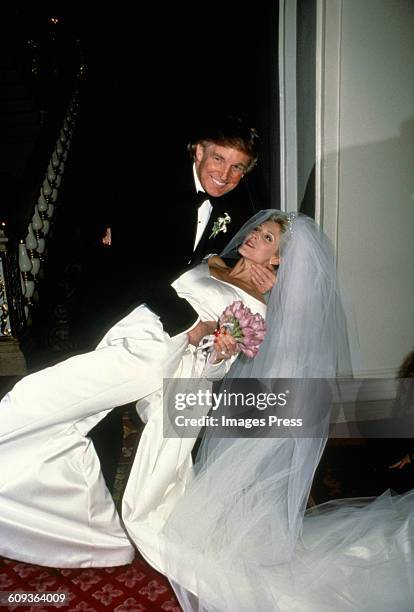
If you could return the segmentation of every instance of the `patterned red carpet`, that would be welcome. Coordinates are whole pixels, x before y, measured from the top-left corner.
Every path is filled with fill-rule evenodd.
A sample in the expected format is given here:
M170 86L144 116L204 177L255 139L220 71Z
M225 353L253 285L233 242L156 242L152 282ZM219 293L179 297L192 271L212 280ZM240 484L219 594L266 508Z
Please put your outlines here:
M1 609L35 612L49 612L54 609L61 609L65 612L101 612L105 610L109 612L141 612L152 611L181 612L180 607L166 578L149 566L144 560L137 558L132 564L114 568L68 569L58 569L36 566L0 558L0 592L27 593L31 592L52 594L67 593L65 603L44 606L39 603L33 605L11 604Z

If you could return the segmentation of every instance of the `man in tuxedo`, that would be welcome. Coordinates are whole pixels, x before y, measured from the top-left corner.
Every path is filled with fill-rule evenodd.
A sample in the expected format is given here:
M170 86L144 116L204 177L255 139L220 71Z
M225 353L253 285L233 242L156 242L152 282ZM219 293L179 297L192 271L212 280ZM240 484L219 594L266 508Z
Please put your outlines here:
M138 202L128 216L123 215L121 207L113 211L112 219L102 240L112 251L114 257L115 295L111 302L116 311L112 321L118 320L140 302L144 302L159 316L165 330L171 335L187 330L194 330L198 318L196 313L184 299L179 298L170 283L189 266L197 265L208 253L219 253L238 230L262 206L254 202L245 177L255 166L258 156L258 135L255 129L248 127L238 117L225 117L206 125L188 146L189 159L184 163L182 171L177 170L177 160L172 156L170 143L160 147L159 155L162 161L162 188L157 191L155 187L160 186L159 165L155 164L146 174L138 179ZM109 489L111 489L122 442L119 412L112 411L91 433ZM273 286L274 272L258 265L252 270L252 279L260 293L265 293ZM190 331L190 341L195 342L201 330L199 325L196 332ZM118 432L114 442L115 428Z

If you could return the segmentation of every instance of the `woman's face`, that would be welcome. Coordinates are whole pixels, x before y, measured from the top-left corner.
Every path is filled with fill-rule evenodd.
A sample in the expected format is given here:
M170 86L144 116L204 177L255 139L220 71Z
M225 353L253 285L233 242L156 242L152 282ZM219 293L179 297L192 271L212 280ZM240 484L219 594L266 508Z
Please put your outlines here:
M279 254L280 233L281 229L279 224L270 220L264 222L253 230L246 238L242 245L238 249L240 255L256 263L275 266L279 263Z

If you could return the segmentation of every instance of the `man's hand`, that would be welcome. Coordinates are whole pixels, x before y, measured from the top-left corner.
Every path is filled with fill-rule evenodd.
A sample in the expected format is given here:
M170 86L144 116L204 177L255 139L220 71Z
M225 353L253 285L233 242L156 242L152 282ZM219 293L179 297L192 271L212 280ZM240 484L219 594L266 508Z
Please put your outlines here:
M213 334L216 329L217 325L217 321L199 321L196 326L187 333L189 344L193 344L192 345L197 347L201 339L205 336Z
M266 266L257 263L251 264L251 279L255 287L259 293L264 294L272 289L273 286L276 281L276 275L272 265Z
M402 469L407 465L412 463L411 453L407 453L401 460L389 466L387 466L391 469Z
M103 245L107 246L111 246L111 228L107 226L105 235L102 237L101 241Z

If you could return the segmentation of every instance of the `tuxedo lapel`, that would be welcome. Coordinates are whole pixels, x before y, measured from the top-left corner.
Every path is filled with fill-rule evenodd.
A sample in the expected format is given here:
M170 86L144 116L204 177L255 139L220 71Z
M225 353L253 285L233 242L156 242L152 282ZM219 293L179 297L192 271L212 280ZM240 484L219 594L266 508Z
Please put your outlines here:
M196 265L200 263L206 253L205 248L208 241L208 237L211 233L211 229L213 224L212 219L212 215L211 215L206 227L201 237L195 250L192 255L190 262L191 265Z
M183 254L187 261L192 255L197 228L198 214L198 207L195 200L196 196L196 192L194 183L192 165L186 165L186 170L181 177L179 184L176 183L176 191L174 196L175 208L173 213L174 217L173 225L177 241L177 249Z

